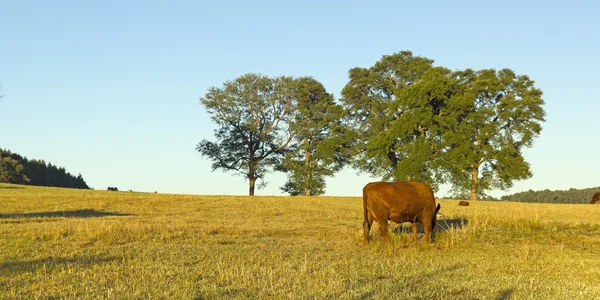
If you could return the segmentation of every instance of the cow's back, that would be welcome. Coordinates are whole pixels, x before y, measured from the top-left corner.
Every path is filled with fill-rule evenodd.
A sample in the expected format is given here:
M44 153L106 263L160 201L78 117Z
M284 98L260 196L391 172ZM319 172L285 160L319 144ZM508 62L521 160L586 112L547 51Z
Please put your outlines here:
M369 209L373 214L384 213L388 214L390 219L396 222L401 222L412 221L413 216L420 215L423 211L432 212L435 210L435 200L430 186L426 183L411 181L405 181L401 182L372 182L366 185L363 190L363 196Z
M363 196L364 218L363 224L364 236L364 243L369 244L369 232L373 221L377 221L380 225L379 228L384 239L389 241L389 236L387 230L389 220L399 223L408 222L412 222L413 236L416 239L417 231L417 222L422 223L426 239L433 242L433 231L436 221L436 214L441 205L435 206L435 199L431 187L426 183L411 181L404 182L372 182L367 184L363 189Z

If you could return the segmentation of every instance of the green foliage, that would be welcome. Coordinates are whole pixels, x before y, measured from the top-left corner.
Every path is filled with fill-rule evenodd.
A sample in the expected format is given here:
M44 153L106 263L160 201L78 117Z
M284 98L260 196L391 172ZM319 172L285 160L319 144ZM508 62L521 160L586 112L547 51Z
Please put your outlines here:
M30 181L28 177L24 174L24 170L23 165L16 160L9 156L0 158L0 182L9 183L20 184L24 184Z
M517 75L509 69L476 71L470 70L452 72L444 67L434 67L432 60L414 56L408 50L381 58L371 69L355 68L350 70L349 82L342 92L344 106L356 141L353 165L360 170L387 180L416 180L428 182L436 190L440 183L450 183L458 194L469 190L472 201L490 189L505 189L511 187L514 181L531 177L531 171L521 152L524 147L530 147L541 131L545 113L543 109L542 93L527 76Z
M508 68L499 71L493 70L472 71L468 70L454 73L460 85L460 93L455 102L451 102L454 117L449 119L449 130L444 132L443 139L446 146L444 163L451 183L455 187L471 191L470 200L475 200L476 194L491 189L503 189L510 188L515 180L522 180L532 176L530 169L521 152L523 147L530 147L542 129L541 124L544 120L542 93L527 76L518 76Z
M342 91L342 101L348 113L348 119L354 131L356 141L353 165L360 170L387 180L418 180L430 183L435 190L442 181L439 171L439 156L441 152L440 135L443 130L442 113L449 98L453 95L455 87L448 69L432 66L433 60L412 55L411 51L405 51L386 56L369 69L358 68L350 69L349 82Z
M116 187L109 187L108 186L107 191L118 191L118 188Z
M41 186L67 187L72 188L87 189L91 188L86 183L81 174L75 176L66 171L64 167L59 167L55 166L50 163L46 164L45 160L30 160L20 155L7 150L0 149L0 157L3 159L10 158L18 163L18 165L22 165L21 170L24 177L20 183L24 183L32 185ZM10 181L1 181L4 179L0 179L0 182L12 182ZM1 168L5 170L10 167L3 167Z
M213 171L219 169L230 171L249 179L249 194L253 196L256 179L262 179L278 162L278 158L292 138L288 122L292 109L293 102L291 89L292 79L288 77L271 78L256 74L246 74L232 81L225 82L222 88L212 87L200 101L218 127L215 131L216 142L204 140L197 145L196 150L213 161L212 167Z
M325 191L325 177L331 176L342 168L348 157L348 143L347 138L344 134L345 128L342 123L344 111L342 107L335 103L333 95L327 93L322 84L311 77L302 77L294 80L293 90L294 108L290 122L290 127L294 136L293 141L288 148L278 170L288 172L288 180L281 189L292 195L322 195Z
M523 147L530 147L541 132L544 120L542 93L527 76L515 74L511 69L454 71L433 65L433 60L413 55L409 50L384 56L370 68L354 68L349 71L349 83L342 89L341 107L319 82L307 76L295 79L288 77L270 78L255 74L247 74L225 84L222 88L211 88L201 102L219 127L215 132L216 142L204 140L197 145L196 150L213 161L212 168L235 172L248 178L252 196L255 182L274 168L288 173L288 180L281 189L293 195L319 195L325 192L325 178L331 176L347 163L361 171L386 180L414 180L428 182L436 191L440 184L450 183L456 196L468 190L470 200L486 196L486 190L511 188L514 181L531 177L532 173L522 154Z
M595 193L600 191L600 186L598 187L583 189L576 189L572 188L568 190L549 190L547 189L539 191L534 191L530 189L529 191L521 192L510 195L501 196L501 200L506 201L528 202L533 203L551 203L584 204L590 203L592 197Z

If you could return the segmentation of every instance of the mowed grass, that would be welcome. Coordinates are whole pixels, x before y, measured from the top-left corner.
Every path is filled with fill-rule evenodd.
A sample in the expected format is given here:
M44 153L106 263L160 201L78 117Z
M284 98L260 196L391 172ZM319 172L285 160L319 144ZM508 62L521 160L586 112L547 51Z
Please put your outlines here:
M362 237L362 199L358 197L267 197L174 195L61 189L0 184L0 299L64 298L69 299L113 298L118 299L216 299L223 298L334 299L600 299L600 205L576 205L472 202L470 207L459 207L455 200L439 200L442 206L435 243L430 244L420 238L415 242L408 235L409 225L393 226L392 243L386 245L378 236L377 225L372 229L373 242L364 247Z

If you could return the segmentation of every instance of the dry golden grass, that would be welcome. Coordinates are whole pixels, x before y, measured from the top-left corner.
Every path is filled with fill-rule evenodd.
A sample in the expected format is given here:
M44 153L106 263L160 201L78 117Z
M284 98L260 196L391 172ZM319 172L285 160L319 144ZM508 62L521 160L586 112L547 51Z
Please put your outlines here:
M436 242L412 241L406 233L409 225L393 226L392 243L386 246L377 236L377 226L371 231L375 238L367 248L362 243L362 200L357 197L255 197L172 195L45 188L0 184L0 299L36 298L195 299L231 298L354 299L596 299L600 297L600 206L479 202L472 202L470 207L459 207L455 200L440 200L442 206Z

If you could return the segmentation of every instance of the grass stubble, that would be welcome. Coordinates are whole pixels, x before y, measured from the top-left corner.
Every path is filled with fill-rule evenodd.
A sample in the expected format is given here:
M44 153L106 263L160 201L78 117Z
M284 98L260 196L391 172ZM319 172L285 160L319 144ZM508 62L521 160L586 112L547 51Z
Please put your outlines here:
M409 224L393 225L392 243L386 244L379 238L377 225L372 229L373 241L368 247L362 243L362 199L358 197L328 197L202 196L77 190L0 184L0 299L104 299L217 299L221 298L350 299L386 298L395 299L599 299L600 293L600 206L477 201L466 207L459 207L456 200L442 200L435 243L409 239Z

